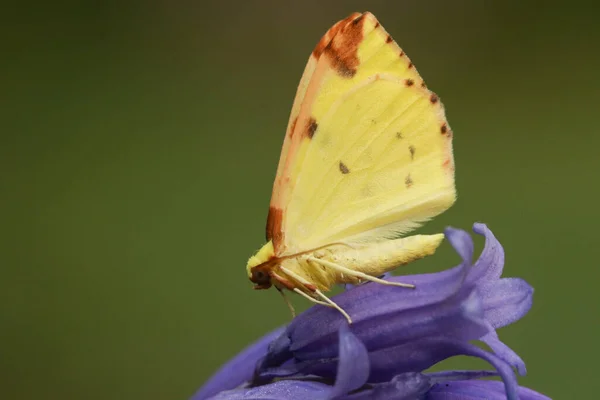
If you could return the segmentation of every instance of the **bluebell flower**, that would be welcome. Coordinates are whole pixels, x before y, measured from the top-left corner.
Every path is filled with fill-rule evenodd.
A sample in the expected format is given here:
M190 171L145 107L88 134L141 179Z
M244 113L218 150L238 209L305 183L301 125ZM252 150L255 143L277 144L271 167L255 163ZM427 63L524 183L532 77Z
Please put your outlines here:
M526 373L525 365L519 356L499 339L496 329L514 322L526 314L531 307L533 290L525 281L517 278L500 278L504 263L503 248L485 224L474 224L474 232L485 237L485 246L478 260L473 263L473 240L467 232L451 228L446 229L446 237L462 259L461 264L451 269L436 273L386 278L416 285L416 290L400 290L396 287L368 283L356 286L335 297L335 301L354 318L351 327L336 310L321 306L314 306L294 319L289 325L272 332L245 350L224 366L193 396L192 400L211 399L432 399L516 399L535 400L549 398L534 391L518 386L515 371L522 375ZM493 367L493 371L446 371L433 373L424 371L443 360L456 355L467 355L485 360ZM473 341L485 342L491 351L484 350ZM491 376L499 376L502 381L480 380Z

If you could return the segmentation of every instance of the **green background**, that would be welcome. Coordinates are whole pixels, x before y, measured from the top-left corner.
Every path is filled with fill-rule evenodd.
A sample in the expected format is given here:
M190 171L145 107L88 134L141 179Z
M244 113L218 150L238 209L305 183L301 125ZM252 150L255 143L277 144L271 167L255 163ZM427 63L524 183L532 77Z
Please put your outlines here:
M468 229L477 221L487 222L506 249L505 275L523 277L536 289L532 311L519 323L500 330L500 337L525 359L530 373L519 382L555 398L588 398L595 390L598 349L598 181L599 161L600 27L594 7L572 1L556 6L550 2L496 1L281 1L192 2L188 1L53 2L3 9L1 16L2 58L0 74L0 212L2 232L0 239L0 397L7 399L186 399L224 362L261 335L289 320L288 311L275 291L253 292L245 274L246 259L261 246L272 183L295 89L312 48L331 24L354 11L371 10L409 55L428 84L442 98L453 130L459 200L451 210L425 226L422 232L439 232L446 224ZM446 243L437 255L409 266L404 272L439 270L455 265L458 258ZM478 361L457 359L443 364L445 368L486 367ZM300 310L309 305L301 299L293 299Z

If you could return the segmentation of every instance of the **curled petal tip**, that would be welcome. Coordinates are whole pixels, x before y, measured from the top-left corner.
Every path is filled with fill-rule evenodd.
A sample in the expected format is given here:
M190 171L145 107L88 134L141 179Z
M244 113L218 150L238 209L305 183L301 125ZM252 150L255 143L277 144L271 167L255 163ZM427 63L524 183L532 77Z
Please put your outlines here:
M471 237L466 231L450 227L447 227L444 232L446 239L447 239L464 262L470 264L473 258L474 248L473 241Z
M486 232L490 230L489 229L485 223L478 222L473 224L473 231L478 234L481 235L485 235Z
M359 388L366 383L370 373L368 352L364 344L351 332L350 327L346 324L342 324L339 330L339 351L337 371L335 383L332 392L329 397L332 398L342 395Z

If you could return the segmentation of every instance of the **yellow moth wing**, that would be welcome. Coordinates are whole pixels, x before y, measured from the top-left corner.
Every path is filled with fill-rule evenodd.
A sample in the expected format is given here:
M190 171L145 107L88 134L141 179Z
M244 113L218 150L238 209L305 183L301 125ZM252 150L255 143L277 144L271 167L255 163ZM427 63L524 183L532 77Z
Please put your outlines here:
M352 15L331 28L314 51L305 70L293 108L274 187L268 223L268 237L273 240L276 255L292 254L336 242L371 242L405 233L448 208L455 200L451 131L446 121L443 108L437 96L426 89L421 78L409 59L370 13Z

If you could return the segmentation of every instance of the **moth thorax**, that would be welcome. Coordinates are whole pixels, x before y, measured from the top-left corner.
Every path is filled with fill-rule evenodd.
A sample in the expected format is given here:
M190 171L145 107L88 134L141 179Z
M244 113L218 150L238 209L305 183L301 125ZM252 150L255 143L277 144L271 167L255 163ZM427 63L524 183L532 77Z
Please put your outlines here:
M274 249L272 241L268 241L257 253L250 257L247 263L247 269L248 275L250 278L252 268L264 263L274 258L275 258Z

